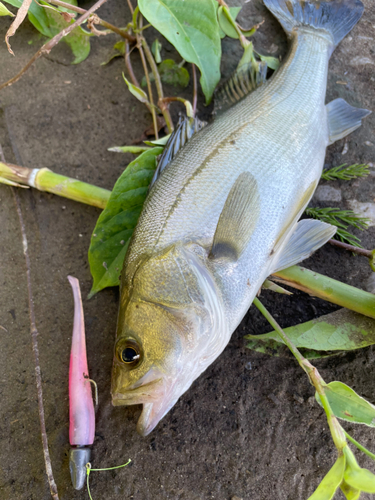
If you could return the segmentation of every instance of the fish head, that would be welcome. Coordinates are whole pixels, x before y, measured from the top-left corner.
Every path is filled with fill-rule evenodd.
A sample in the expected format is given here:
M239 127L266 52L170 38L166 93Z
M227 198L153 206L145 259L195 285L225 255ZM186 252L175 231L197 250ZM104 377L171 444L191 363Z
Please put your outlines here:
M181 320L168 310L156 304L139 301L130 301L127 307L123 329L116 342L112 376L112 401L115 406L126 405L143 404L143 410L137 426L138 433L145 436L150 433L160 420L175 403L180 395L181 378L184 364L184 349L181 331Z
M112 376L112 401L115 406L124 405L143 404L143 410L137 426L138 432L142 435L149 434L165 414L171 409L178 399L223 350L230 337L226 333L223 307L215 288L215 284L203 260L193 253L184 249L173 247L151 258L139 267L132 280L131 287L123 287L120 308Z

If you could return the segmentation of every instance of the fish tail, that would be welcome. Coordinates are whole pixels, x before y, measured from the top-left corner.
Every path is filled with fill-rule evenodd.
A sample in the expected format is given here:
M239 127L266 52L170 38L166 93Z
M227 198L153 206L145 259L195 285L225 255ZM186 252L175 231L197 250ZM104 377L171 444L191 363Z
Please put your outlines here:
M352 29L359 20L364 10L364 6L360 0L263 0L266 7L277 17L287 34L290 35L300 27L310 27L317 30L323 30L330 34L333 44L332 51L339 43Z

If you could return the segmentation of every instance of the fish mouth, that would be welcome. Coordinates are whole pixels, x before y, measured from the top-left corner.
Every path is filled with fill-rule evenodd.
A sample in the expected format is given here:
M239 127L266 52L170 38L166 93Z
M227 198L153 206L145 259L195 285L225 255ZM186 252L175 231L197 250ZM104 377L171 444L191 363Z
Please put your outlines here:
M115 406L129 405L140 404L144 404L150 402L158 401L162 395L163 391L163 382L162 378L158 378L146 383L138 383L121 391L116 392L112 396L112 404Z
M140 435L144 437L151 433L151 432L156 426L159 422L174 405L178 398L171 400L160 400L156 402L148 403L143 404L142 412L137 424L137 431Z

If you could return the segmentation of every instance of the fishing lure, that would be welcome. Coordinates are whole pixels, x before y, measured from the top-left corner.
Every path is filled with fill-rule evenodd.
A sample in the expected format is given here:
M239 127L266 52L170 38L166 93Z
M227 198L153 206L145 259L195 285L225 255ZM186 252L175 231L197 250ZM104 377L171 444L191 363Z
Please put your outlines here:
M74 300L74 319L70 360L69 383L70 424L69 433L69 440L72 447L69 456L69 465L73 487L78 490L83 488L87 475L86 465L90 460L91 451L89 446L93 444L95 432L95 414L87 362L84 319L81 295L78 278L67 276L72 288Z

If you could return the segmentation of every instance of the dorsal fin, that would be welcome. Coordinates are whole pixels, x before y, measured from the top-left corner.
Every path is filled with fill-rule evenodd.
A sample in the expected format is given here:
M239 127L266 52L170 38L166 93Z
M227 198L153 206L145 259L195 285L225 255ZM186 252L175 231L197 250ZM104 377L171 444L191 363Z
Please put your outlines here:
M226 110L263 84L266 80L267 69L267 65L264 61L259 63L258 69L257 70L252 61L250 63L243 65L234 72L232 76L215 91L215 103L213 115L216 115Z
M198 117L192 118L187 117L181 118L181 116L179 122L176 128L171 134L159 161L149 188L151 188L160 176L162 172L192 136L203 128L207 123L202 121L197 118Z

